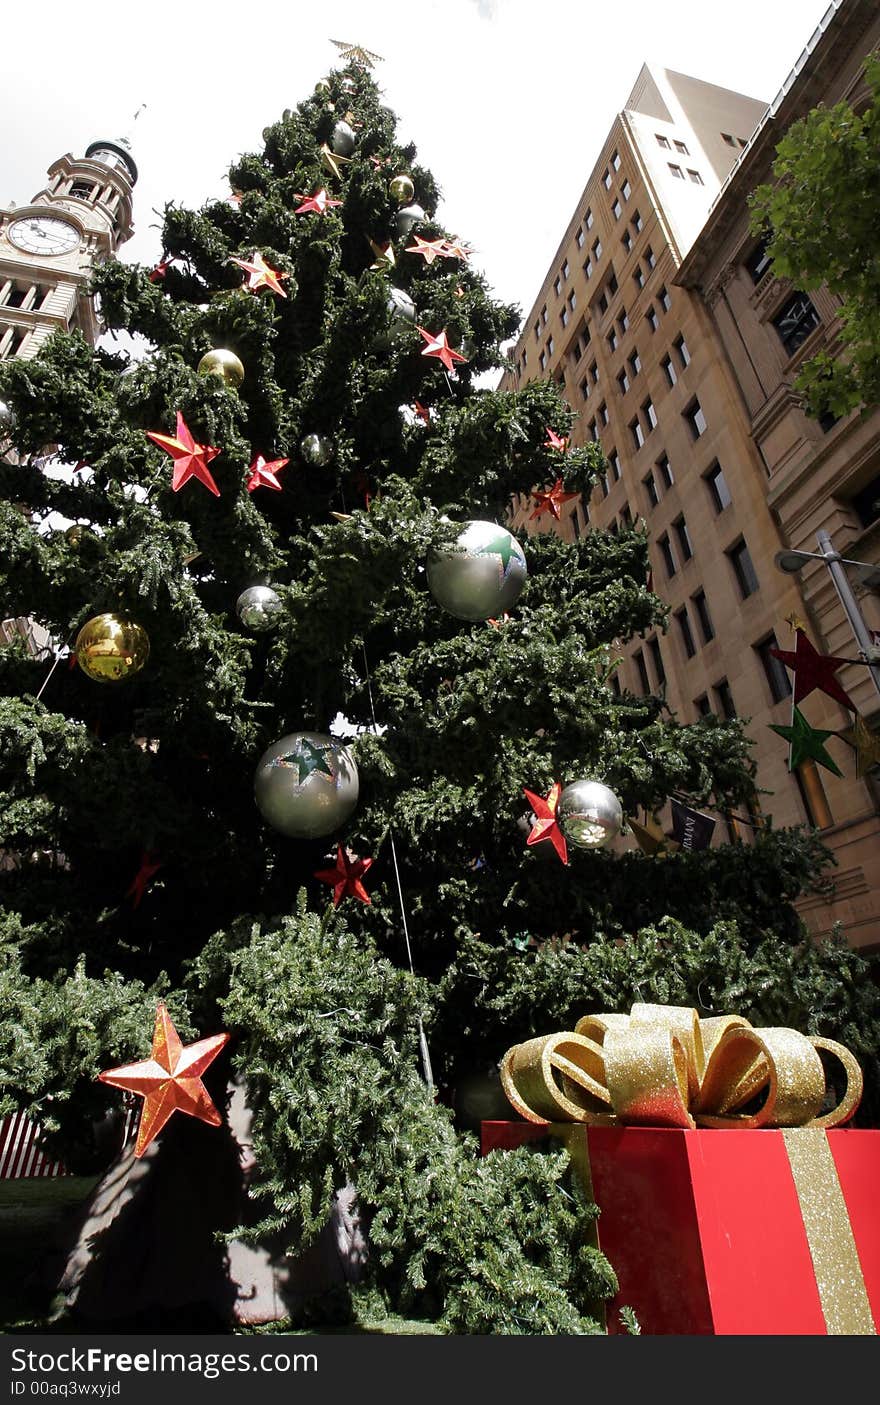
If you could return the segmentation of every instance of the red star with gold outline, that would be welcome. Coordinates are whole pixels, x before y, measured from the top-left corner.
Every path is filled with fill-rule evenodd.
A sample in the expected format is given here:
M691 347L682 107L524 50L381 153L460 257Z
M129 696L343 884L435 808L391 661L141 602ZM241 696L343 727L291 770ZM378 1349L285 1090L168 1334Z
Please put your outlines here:
M267 462L263 455L257 455L249 467L249 476L246 487L249 493L260 487L265 487L281 491L282 487L276 475L289 463L289 458L281 458L277 460Z
M330 207L339 206L344 202L330 197L326 189L320 188L310 196L297 196L302 202L295 213L299 215L310 212L316 212L323 215Z
M561 478L557 478L552 488L540 491L534 494L536 505L528 520L533 520L539 518L546 512L550 512L557 521L560 517L560 505L578 496L577 492L567 492L563 490L563 483Z
M207 465L222 451L218 448L201 445L195 441L178 409L176 437L147 431L147 437L172 456L174 463L172 489L177 493L191 477L198 478L216 497L221 494Z
M569 442L569 438L557 435L550 427L546 427L547 438L544 442L543 447L555 449L563 453L566 452Z
M848 661L834 656L820 654L814 647L803 630L796 631L796 651L773 649L768 651L794 671L794 692L793 701L795 705L817 688L842 704L851 711L856 712L854 703L833 675Z
M445 328L440 334L433 334L420 327L416 328L428 345L421 351L422 356L437 357L448 371L453 371L455 362L466 362L467 358L449 347Z
M320 880L329 884L334 888L333 899L335 907L345 896L353 896L363 903L371 906L371 899L364 887L361 880L374 862L371 857L350 859L340 843L337 847L337 856L334 868L315 872L314 876Z
M286 298L288 294L281 288L279 279L288 278L287 274L271 268L265 261L259 251L255 251L252 263L232 256L229 261L237 264L249 274L247 285L248 291L257 291L262 287L266 287L279 296Z
M447 241L443 239L432 241L425 240L418 236L414 236L416 243L406 247L405 252L412 252L423 256L427 265L431 265L436 258L446 256Z
M549 839L563 864L568 864L567 848L565 838L557 822L556 813L562 789L561 783L555 782L546 798L539 796L524 787L524 792L537 818L527 839L527 845L533 845Z

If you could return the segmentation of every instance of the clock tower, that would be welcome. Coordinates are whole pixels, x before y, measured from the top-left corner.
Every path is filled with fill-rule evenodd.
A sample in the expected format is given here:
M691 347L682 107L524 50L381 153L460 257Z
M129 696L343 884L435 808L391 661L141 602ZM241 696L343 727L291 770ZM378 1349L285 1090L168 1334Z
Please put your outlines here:
M132 193L138 170L125 144L101 140L90 143L82 159L64 155L49 168L47 183L26 206L0 208L0 360L11 357L32 358L55 329L79 329L92 345L102 330L94 304L87 291L94 266L116 255L117 248L132 235Z

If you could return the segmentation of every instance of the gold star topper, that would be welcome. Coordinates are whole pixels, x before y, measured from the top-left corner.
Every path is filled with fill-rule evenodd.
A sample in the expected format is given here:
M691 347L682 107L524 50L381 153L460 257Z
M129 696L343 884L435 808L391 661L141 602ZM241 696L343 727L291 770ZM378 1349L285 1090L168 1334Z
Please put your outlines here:
M348 61L358 64L363 67L372 67L377 63L385 60L381 56L359 45L331 39L331 43L340 51L342 57Z
M786 621L793 631L806 630L805 622L798 616L796 612L792 612L786 617Z
M320 152L322 165L336 177L340 179L341 173L340 166L344 164L351 164L352 158L341 156L333 152L326 142L321 145Z

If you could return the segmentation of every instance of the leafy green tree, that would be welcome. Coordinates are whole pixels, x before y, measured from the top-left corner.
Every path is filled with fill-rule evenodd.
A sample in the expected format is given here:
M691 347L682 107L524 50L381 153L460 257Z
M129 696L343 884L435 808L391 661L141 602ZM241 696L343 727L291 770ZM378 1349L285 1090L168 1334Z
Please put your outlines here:
M840 298L841 350L838 355L823 349L804 363L796 382L812 415L829 412L840 417L860 405L873 406L880 402L880 264L877 257L877 231L880 209L880 55L874 52L865 60L865 77L870 97L861 111L842 101L831 108L820 106L790 127L778 145L773 168L774 183L757 187L751 198L753 230L769 234L768 252L778 275L790 278L797 288L807 291L825 285Z
M57 334L36 359L0 366L0 392L14 413L13 447L0 468L0 575L5 614L33 616L64 646L97 613L116 610L148 631L150 660L124 683L102 683L11 644L0 651L0 836L4 914L0 928L0 1111L29 1108L64 1154L119 1097L96 1074L147 1054L156 999L165 998L185 1039L226 1028L254 1117L256 1238L278 1234L292 1251L312 1244L339 1187L353 1181L369 1233L367 1287L393 1309L463 1332L594 1333L614 1272L588 1241L592 1213L561 1154L531 1149L481 1159L454 1095L466 1074L493 1068L511 1043L647 997L800 1025L876 1049L878 1003L864 960L840 945L809 946L791 903L823 878L828 856L811 834L765 827L753 843L663 857L572 848L565 867L546 842L529 847L525 788L546 795L555 781L601 777L633 818L677 795L696 804L739 809L755 795L743 724L711 717L680 727L661 698L615 690L616 641L663 626L667 609L647 588L644 534L594 532L569 545L549 533L527 539L528 581L509 618L467 623L442 610L427 586L424 562L470 519L503 522L511 497L563 478L567 490L586 491L605 468L598 445L561 454L546 441L570 431L572 415L549 382L512 394L477 389L474 378L499 366L519 314L497 302L436 217L438 190L363 69L352 65L266 131L263 151L237 159L229 173L236 199L164 212L164 274L110 262L94 278L107 324L147 339L143 362ZM339 832L318 840L284 838L254 805L254 771L266 747L295 730L326 732L339 713L354 729L359 805ZM210 465L220 496L193 480L173 492L170 461L147 433L173 434L178 410L198 442L221 450ZM346 898L337 908L316 873L331 865L337 840L374 864L364 879L372 903ZM240 591L270 581L282 604L272 631L255 634L236 618ZM416 328L388 307L392 287L412 297L417 325L461 348L455 376L444 373ZM351 160L333 175L320 152L349 106L359 127ZM425 217L403 238L388 181L408 172ZM233 350L246 369L240 388L197 369L214 347ZM283 293L246 288L236 258L253 263L255 251L282 276ZM279 490L246 488L255 455L289 459ZM310 463L300 446L312 433L333 439L332 461ZM84 470L49 474L45 446ZM415 237L448 246L432 261L410 250ZM302 211L303 198L323 187L338 204ZM217 1131L180 1118L212 1155ZM422 1078L421 1031L427 1037L436 1088Z

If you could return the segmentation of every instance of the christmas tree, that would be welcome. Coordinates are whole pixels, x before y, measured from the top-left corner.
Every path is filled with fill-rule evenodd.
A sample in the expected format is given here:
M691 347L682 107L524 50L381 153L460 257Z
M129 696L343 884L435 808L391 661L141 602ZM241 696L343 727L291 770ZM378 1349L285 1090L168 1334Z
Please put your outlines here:
M625 816L648 822L667 800L743 813L756 791L743 724L709 716L682 727L659 699L616 689L617 642L664 624L666 607L647 587L643 532L593 533L570 545L547 533L518 543L502 527L513 496L535 493L538 510L591 487L605 467L599 445L567 449L573 414L549 382L504 395L474 384L501 364L519 314L494 301L461 236L438 222L439 187L404 143L366 65L356 55L230 168L231 195L195 212L169 206L156 269L107 262L94 279L105 324L148 340L142 362L58 333L37 358L0 367L0 394L11 410L0 480L0 566L5 614L34 617L57 642L58 662L13 643L2 649L0 1111L29 1110L69 1165L95 1166L95 1130L123 1097L99 1072L148 1058L157 1002L165 1002L184 1044L217 1035L206 1085L224 1118L233 1079L253 1117L248 1214L218 1209L212 1229L296 1255L318 1240L340 1188L353 1185L365 1244L359 1285L308 1309L346 1314L354 1295L457 1333L592 1333L614 1271L588 1240L592 1212L561 1151L525 1149L480 1159L466 1092L514 1043L641 1000L726 1012L845 1040L873 1077L879 1005L866 962L840 941L811 945L791 904L826 878L827 854L811 833L758 828L754 843L655 853L604 842ZM227 1134L180 1094L196 1117L173 1118L138 1167L140 1194L159 1183L193 1203L242 1177ZM130 1286L169 1233L157 1208L151 1245L113 1217L91 1253L124 1262ZM598 782L602 814L580 825L564 804ZM77 470L48 476L47 453Z

